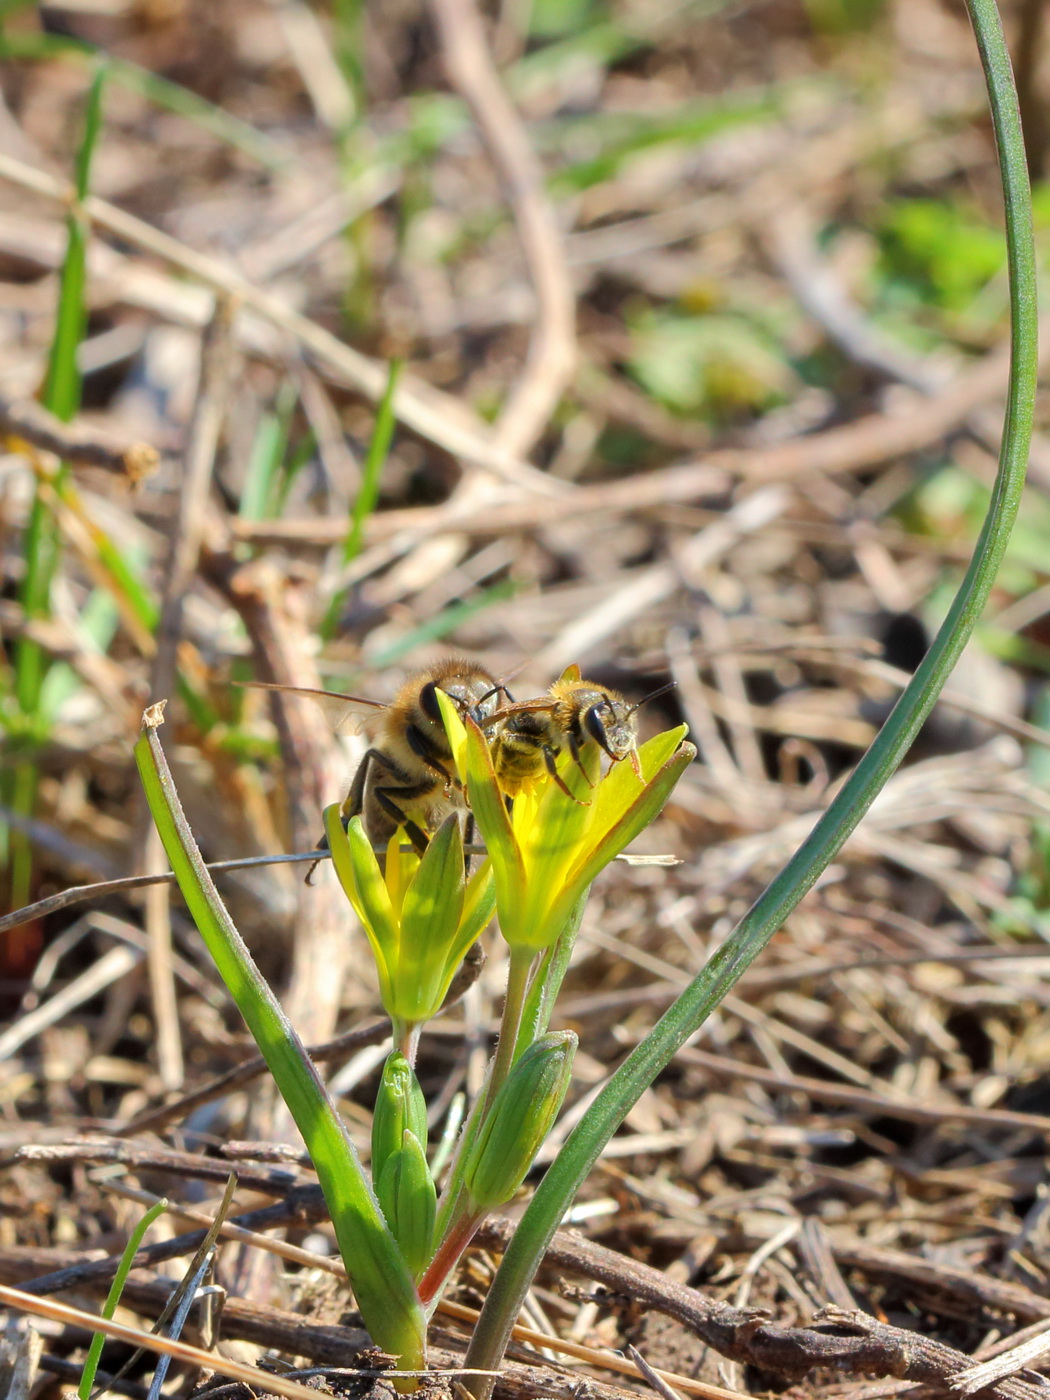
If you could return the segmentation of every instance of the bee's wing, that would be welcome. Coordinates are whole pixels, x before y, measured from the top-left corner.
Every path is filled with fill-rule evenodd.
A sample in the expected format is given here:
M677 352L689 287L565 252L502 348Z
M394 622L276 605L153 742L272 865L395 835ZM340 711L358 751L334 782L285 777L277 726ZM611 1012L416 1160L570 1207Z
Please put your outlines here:
M558 702L549 696L542 696L533 699L513 702L501 708L491 715L483 718L478 721L480 729L487 729L517 714L549 711L555 709Z
M257 682L236 683L242 688L251 688L304 696L320 706L336 733L344 734L355 733L374 727L380 717L389 707L385 704L360 697L354 697L326 690Z
M559 682L577 682L581 680L581 672L578 664L574 663L565 668L561 676L558 678Z

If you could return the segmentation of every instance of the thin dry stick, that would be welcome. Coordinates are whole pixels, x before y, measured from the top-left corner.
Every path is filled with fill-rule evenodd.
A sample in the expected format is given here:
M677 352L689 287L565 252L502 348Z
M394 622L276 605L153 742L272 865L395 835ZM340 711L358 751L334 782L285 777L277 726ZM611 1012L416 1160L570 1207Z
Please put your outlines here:
M647 1362L640 1364L608 1351L565 1340L549 1333L520 1325L513 1328L515 1340L570 1356L601 1369L631 1376L648 1376ZM236 1240L306 1267L318 1269L345 1280L345 1268L340 1258L319 1254L240 1226L230 1221L223 1221L217 1233L224 1238ZM706 1400L744 1400L740 1393L661 1370L652 1372L665 1384L673 1383L688 1393ZM168 1214L210 1228L214 1227L216 1218L213 1212L169 1203ZM154 1194L112 1181L103 1181L102 1187L148 1207L158 1199ZM477 1320L477 1310L443 1299L437 1306L437 1312L471 1324Z
M336 381L344 382L373 401L378 401L387 386L386 369L342 342L320 325L288 307L280 298L254 286L233 269L215 259L194 250L97 196L90 196L77 205L87 219L132 244L180 268L213 289L237 297L243 304L298 340ZM452 455L497 476L520 489L551 495L569 494L564 483L554 481L528 463L492 445L478 424L462 426L469 413L463 405L438 391L402 378L393 404L399 420ZM73 203L74 193L70 185L0 152L0 177L68 207Z
M134 484L153 473L160 459L156 449L144 443L134 443L124 447L118 446L87 425L77 422L67 425L35 401L15 400L0 394L0 434L16 440L20 439L43 451L49 452L71 464L96 467L126 476Z
M676 1319L725 1357L798 1382L815 1367L833 1369L841 1375L876 1375L900 1377L942 1387L967 1367L970 1359L960 1351L911 1331L885 1324L861 1312L830 1307L822 1309L807 1327L781 1327L762 1309L738 1309L673 1280L661 1272L566 1231L557 1232L546 1254L546 1266L601 1281L616 1295L629 1297ZM478 1232L477 1243L503 1252L514 1228L510 1221L502 1218L488 1220ZM1040 1388L1010 1377L989 1388L989 1395L1011 1400L1037 1400Z
M0 1036L0 1061L7 1059L20 1047L52 1025L78 1006L96 996L113 982L124 976L142 961L142 953L123 945L111 949L61 989L47 1001L20 1016Z
M0 917L0 934L33 920L43 918L66 908L114 894L121 894L160 883L173 884L177 878L172 871L121 877L111 880L70 887ZM248 857L208 864L211 872L225 872L273 864L315 862L320 858L327 859L329 853L305 852L290 854ZM10 820L6 809L3 813L4 820Z
M722 494L732 476L756 480L788 480L813 472L829 474L864 470L928 448L959 429L975 407L1005 390L1009 363L1009 346L999 346L951 381L941 394L928 398L916 395L913 406L897 406L892 414L872 413L851 423L769 447L718 450L700 461L688 462L606 483L578 487L560 500L534 498L524 501L473 503L450 502L439 506L376 513L370 520L366 537L372 543L403 535L412 547L425 535L453 529L482 534L528 529L600 512L620 512L694 502L710 494ZM232 522L236 536L258 542L300 542L323 545L339 542L346 530L340 521L308 520ZM1050 347L1050 318L1042 323L1041 360L1045 364Z
M970 1395L1007 1376L1019 1372L1045 1357L1050 1351L1050 1319L1043 1326L1041 1333L987 1361L974 1366L954 1377L952 1384L954 1390L965 1395Z
M18 1311L45 1318L61 1325L106 1335L141 1349L171 1356L192 1366L216 1372L245 1383L254 1391L266 1391L295 1400L317 1400L317 1391L307 1386L226 1358L217 1353L205 1351L186 1343L155 1335L110 1319L106 1319L65 1304L34 1296L8 1286L0 1285L0 1304Z
M555 215L544 190L543 174L518 114L503 89L487 45L481 20L472 0L431 0L450 76L472 108L493 161L504 182L537 302L537 317L524 369L496 422L492 440L497 450L518 454L527 451L540 436L570 377L575 357L573 291ZM384 581L388 598L404 593L406 572L417 590L421 579L447 575L468 548L466 538L456 533L438 541L429 527L416 536L410 534L356 561L360 570L374 571L404 555L411 556ZM454 510L482 507L503 497L498 483L474 473L460 482L449 505Z
M702 643L710 650L712 667L721 693L726 697L730 710L727 724L736 760L744 777L752 789L761 789L766 779L765 761L748 706L748 697L739 660L728 647L730 636L725 617L713 603L701 600L697 611Z
M121 1136L131 1136L147 1131L156 1132L170 1122L178 1120L200 1107L245 1085L266 1072L268 1067L262 1056L256 1056L176 1100L142 1112L114 1130ZM345 1033L323 1044L307 1046L307 1053L315 1063L337 1062L348 1058L362 1048L379 1043L390 1034L389 1020L384 1019Z
M995 710L948 685L940 696L937 704L970 716L1028 743L1050 748L1050 731L1013 716ZM898 689L903 689L912 678L909 673L880 660L872 658L854 658L841 655L829 659L823 658L821 662L836 670L845 670L883 680Z
M678 552L675 562L661 563L633 572L629 581L592 609L566 626L534 659L539 669L556 671L581 658L609 636L624 629L636 618L667 598L680 586L684 574L694 574L709 566L735 544L742 536L762 528L786 509L790 498L784 488L772 487L757 492L732 507L723 517L697 534Z
M669 630L664 643L672 678L676 686L676 695L690 727L690 737L699 748L702 760L714 781L733 806L742 808L741 817L745 825L759 825L751 790L744 782L731 752L723 739L699 678L697 662L684 629L676 627Z
M495 439L502 449L514 454L527 452L543 431L572 374L575 360L575 298L563 240L552 204L546 196L543 171L532 148L519 115L501 83L489 49L479 13L472 0L431 0L431 7L441 39L445 64L452 82L470 106L498 172L504 182L537 301L537 317L525 367L498 419Z
M181 634L184 605L195 576L206 525L208 499L230 382L234 307L228 298L220 298L202 343L198 397L188 435L178 509L164 587L150 690L153 700L171 695L176 675L176 655ZM185 1078L172 952L169 886L159 883L150 887L145 902L146 929L149 939L148 972L155 1019L158 1073L166 1091L178 1091ZM147 824L143 864L149 873L163 872L166 863L160 837L154 823Z
M691 1047L684 1047L676 1057L681 1063L707 1069L724 1079L740 1079L761 1084L779 1093L801 1093L818 1101L852 1108L863 1114L909 1122L924 1123L940 1127L960 1123L1004 1131L1027 1131L1043 1137L1050 1136L1050 1116L1000 1109L979 1109L960 1104L928 1105L828 1081L796 1076L786 1078L775 1071L736 1061Z

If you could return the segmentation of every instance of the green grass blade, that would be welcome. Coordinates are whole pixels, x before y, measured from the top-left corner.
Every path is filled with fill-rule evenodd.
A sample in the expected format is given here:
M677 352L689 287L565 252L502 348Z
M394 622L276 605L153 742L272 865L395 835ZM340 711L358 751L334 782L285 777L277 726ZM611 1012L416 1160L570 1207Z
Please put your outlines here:
M929 651L876 740L802 846L688 988L617 1071L568 1138L531 1200L489 1291L465 1361L466 1366L492 1370L500 1364L517 1312L548 1244L582 1182L632 1105L728 992L838 852L907 752L974 628L994 580L1020 503L1032 426L1037 367L1036 269L1028 178L1015 89L995 0L967 0L987 82L1004 192L1011 300L1011 372L998 472L990 506L969 567L948 614ZM474 1395L488 1397L492 1383L475 1383Z
M275 411L264 414L258 423L250 452L238 509L239 518L253 520L269 518L273 512L278 475L287 452L292 418L298 397L293 385L286 381L278 392Z
M366 522L374 511L378 498L382 471L388 455L396 424L394 398L402 365L400 360L394 359L390 363L386 387L378 408L372 437L362 470L362 481L352 509L350 525L343 545L342 560L344 567L355 559L362 546ZM334 595L325 614L321 629L322 638L328 639L335 633L343 605L345 593L341 590Z
M288 167L291 159L279 146L249 124L202 98L192 91L126 60L108 56L91 44L73 37L53 34L8 32L0 34L0 58L31 60L66 60L89 64L104 56L112 81L141 96L157 107L183 117L272 170ZM0 5L0 19L6 11Z
M149 1227L167 1208L167 1199L161 1199L149 1208L134 1228L124 1250L102 1311L102 1316L107 1319L112 1318L118 1304L135 1256ZM77 1391L79 1400L89 1400L93 1387L106 1336L101 1332L93 1334Z
M85 282L88 226L77 207L68 216L68 244L60 279L58 310L42 397L43 405L63 421L70 421L80 406L81 381L76 356L86 328ZM50 511L42 486L38 485L30 510L24 541L25 570L20 599L27 620L46 618L50 612L51 587L59 556L58 527ZM18 708L29 729L39 731L42 688L48 665L44 650L32 639L22 638L15 651L15 692ZM75 162L77 195L82 199L88 190L91 162L100 132L104 68L98 68L88 92L83 134ZM12 905L26 903L32 876L32 850L24 834L12 833L10 843ZM12 807L21 815L30 816L35 806L37 783L35 762L29 757L18 764L13 780Z
M483 590L474 598L459 600L407 633L371 659L369 665L377 669L393 664L417 647L442 637L493 605L513 596L519 586L514 579L504 579Z
M401 1358L405 1369L418 1369L425 1363L425 1326L416 1288L402 1256L384 1220L350 1138L315 1067L268 985L260 974L217 891L185 819L156 731L156 706L148 715L134 753L150 807L181 891L209 951L250 1030L305 1141L326 1197L342 1256L363 1317L377 1345Z

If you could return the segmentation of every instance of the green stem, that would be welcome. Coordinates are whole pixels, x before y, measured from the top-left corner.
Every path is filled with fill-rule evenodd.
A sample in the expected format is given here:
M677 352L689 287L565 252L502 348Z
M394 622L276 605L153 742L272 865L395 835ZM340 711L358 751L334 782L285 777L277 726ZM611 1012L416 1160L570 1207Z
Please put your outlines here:
M421 1295L424 1301L435 1299L441 1286L477 1228L478 1220L470 1215L462 1179L462 1168L471 1145L477 1137L498 1091L520 1051L518 1041L535 954L530 948L511 948L507 988L496 1052L489 1067L485 1083L468 1117L455 1152L440 1204L434 1238L439 1242L436 1254L423 1279L430 1293Z
M516 1057L518 1034L522 1021L529 984L529 978L535 959L534 949L515 947L510 950L508 982L497 1047L490 1069L483 1099L482 1116L490 1108Z
M803 845L651 1033L621 1065L564 1144L526 1210L489 1291L464 1363L466 1367L494 1371L500 1364L517 1313L554 1232L595 1161L636 1100L719 1003L813 885L858 824L913 742L978 620L999 567L1020 502L1032 425L1038 354L1035 251L1032 237L1030 196L1022 135L1008 53L994 0L967 0L988 87L1004 193L1011 304L1011 369L998 472L988 512L969 567L950 610L929 651L872 746ZM483 1400L491 1394L492 1381L474 1381L472 1393Z
M518 1033L514 1061L537 1039L547 1031L555 1003L571 960L572 953L590 892L589 886L577 902L562 933L546 952L530 984L523 1015Z

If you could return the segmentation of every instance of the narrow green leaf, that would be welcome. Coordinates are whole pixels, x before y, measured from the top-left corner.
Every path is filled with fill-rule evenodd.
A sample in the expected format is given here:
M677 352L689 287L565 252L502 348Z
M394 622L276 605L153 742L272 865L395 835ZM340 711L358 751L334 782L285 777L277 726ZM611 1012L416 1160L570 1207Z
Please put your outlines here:
M165 1197L153 1204L138 1221L131 1233L124 1249L102 1310L102 1318L109 1319L113 1317L131 1269L134 1258L150 1225L167 1209L168 1202ZM79 1400L89 1400L106 1338L105 1333L95 1332L92 1338L77 1389Z
M386 388L377 408L375 424L371 441L362 468L362 480L352 509L349 529L343 545L342 562L345 567L356 558L362 546L366 522L375 509L378 500L382 471L388 455L396 426L394 399L402 365L401 360L393 359L390 364ZM345 591L339 591L331 599L320 630L323 637L330 638L336 632L345 597Z
M145 98L156 106L186 118L271 169L278 170L290 164L290 157L275 143L247 123L200 97L194 92L129 61L106 55L98 48L72 36L26 32L7 31L0 34L0 57L11 59L43 60L60 59L87 64L97 63L104 56L112 81Z
M464 1365L487 1370L498 1368L519 1309L548 1244L585 1177L633 1104L728 992L834 858L910 747L973 631L999 567L1020 502L1031 435L1038 365L1037 280L1026 157L1009 57L995 0L967 0L988 88L1004 192L1011 306L1011 370L999 466L989 510L969 568L940 631L878 736L802 846L678 1000L615 1073L566 1140L528 1206L489 1290ZM470 1391L481 1400L492 1394L491 1381L471 1381Z
M425 1366L425 1325L415 1285L364 1174L352 1142L311 1059L257 967L223 904L186 822L155 728L160 718L150 711L134 752L143 785L168 858L186 903L217 967L248 1026L305 1141L328 1204L344 1264L365 1322L378 1345L401 1358L406 1370Z
M68 241L59 284L59 299L42 396L43 405L64 422L70 421L79 408L81 383L76 356L86 328L85 282L88 227L78 207L72 209L67 219ZM30 510L23 543L25 572L19 596L26 618L31 621L50 616L51 588L59 557L58 527L51 513L43 485L38 483ZM42 727L41 693L49 662L41 646L30 638L20 638L15 649L15 692L19 711L37 727ZM88 94L83 133L76 159L76 185L81 199L87 191L91 162L100 129L104 68L98 68ZM23 833L14 830L10 837L11 859L11 898L15 907L27 901L32 872L31 846ZM12 806L19 815L31 817L36 803L37 778L35 763L30 758L20 764L13 777ZM60 485L67 471L62 466L56 482Z

